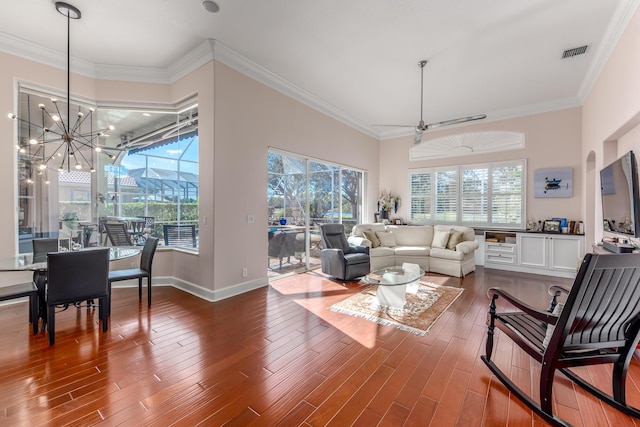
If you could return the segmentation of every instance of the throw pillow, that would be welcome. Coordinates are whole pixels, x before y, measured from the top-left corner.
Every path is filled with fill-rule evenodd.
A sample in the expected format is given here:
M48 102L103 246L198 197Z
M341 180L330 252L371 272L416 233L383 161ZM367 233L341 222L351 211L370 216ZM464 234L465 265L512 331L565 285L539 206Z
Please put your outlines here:
M436 230L434 233L433 239L431 245L432 248L438 248L442 249L446 248L450 235L450 230L445 231L441 230Z
M395 247L396 243L395 238L392 232L387 231L381 232L383 231L377 231L379 232L375 232L375 233L378 238L380 242L380 246L391 247Z
M463 232L461 231L455 230L451 230L449 238L447 245L447 249L454 250L456 250L456 245L462 241L463 236Z
M547 326L546 334L542 344L543 348L546 349L549 343L555 329L555 325L549 324ZM560 303L558 303L554 308L552 314L559 317L563 308L564 304Z
M371 242L371 247L374 248L378 247L381 245L380 241L376 235L376 233L371 230L364 230L363 233L364 237Z

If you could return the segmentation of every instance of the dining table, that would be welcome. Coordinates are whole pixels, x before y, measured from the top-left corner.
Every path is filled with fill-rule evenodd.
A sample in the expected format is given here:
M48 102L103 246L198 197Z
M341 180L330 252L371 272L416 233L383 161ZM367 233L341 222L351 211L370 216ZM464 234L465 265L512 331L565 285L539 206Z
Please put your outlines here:
M34 260L33 253L26 253L11 257L0 257L0 272L33 271L33 281L37 288L38 292L38 297L39 317L43 319L42 326L42 331L44 331L46 318L45 289L47 266L47 260ZM141 248L133 247L110 247L109 260L113 261L125 259L133 257L137 255L141 252ZM89 247L80 249L81 251L101 249L103 247Z
M33 260L33 253L25 253L12 257L0 257L0 272L21 271L42 271L46 272L47 268L47 264L46 260ZM120 260L136 256L141 252L141 248L133 247L110 247L110 261ZM102 247L87 247L80 250L92 250L99 249Z

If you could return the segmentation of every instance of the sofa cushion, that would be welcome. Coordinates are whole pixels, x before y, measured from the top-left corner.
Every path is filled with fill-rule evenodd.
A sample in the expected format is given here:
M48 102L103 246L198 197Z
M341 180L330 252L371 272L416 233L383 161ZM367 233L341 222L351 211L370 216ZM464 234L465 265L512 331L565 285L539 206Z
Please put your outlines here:
M434 233L433 239L431 245L432 248L438 248L442 249L446 248L450 235L450 231L448 230L435 230Z
M463 232L461 231L452 229L450 233L449 239L446 248L451 250L455 250L456 249L456 245L462 241L463 236Z
M464 254L462 252L453 250L437 248L431 248L429 255L432 258L436 258L453 260L460 261L464 258Z
M380 241L380 245L382 246L389 247L395 247L396 245L396 241L394 236L392 232L388 231L378 231L377 230L376 235Z
M433 227L429 225L419 226L401 226L391 225L386 228L393 233L396 241L396 246L430 246L433 239Z
M370 230L374 232L379 231L385 231L385 225L378 223L369 223L367 224L358 224L354 226L352 230L351 235L357 237L364 237L363 232L367 230Z
M475 240L475 232L473 228L468 227L464 226L450 225L433 225L434 232L438 230L448 231L452 230L463 231L463 236L462 241L471 241Z
M394 248L384 247L385 246L380 246L376 248L372 248L370 251L370 255L371 257L375 257L394 256L395 252L394 253Z
M363 233L364 237L371 242L371 248L375 248L379 246L380 246L380 241L377 236L375 232L370 230L364 230Z
M431 248L427 246L398 246L394 248L395 250L395 255L404 257L405 256L419 256L428 257Z

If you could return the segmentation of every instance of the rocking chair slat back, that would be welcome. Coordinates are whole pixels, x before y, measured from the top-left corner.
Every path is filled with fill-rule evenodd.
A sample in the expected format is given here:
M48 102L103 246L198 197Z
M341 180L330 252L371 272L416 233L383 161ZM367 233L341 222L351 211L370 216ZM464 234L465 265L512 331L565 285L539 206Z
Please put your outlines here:
M567 299L565 308L556 325L557 329L563 330L565 338L564 347L604 347L623 345L623 341L627 338L626 333L631 322L637 322L640 311L640 267L638 256L634 254L626 255L595 255L587 254L571 291ZM548 347L554 348L553 337Z

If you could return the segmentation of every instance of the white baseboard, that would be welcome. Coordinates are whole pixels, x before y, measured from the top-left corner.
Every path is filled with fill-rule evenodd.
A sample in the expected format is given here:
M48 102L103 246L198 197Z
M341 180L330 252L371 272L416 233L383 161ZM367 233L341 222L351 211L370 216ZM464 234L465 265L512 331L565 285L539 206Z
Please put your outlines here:
M159 277L153 277L153 286L172 286L205 300L211 302L219 301L228 298L268 285L267 279L258 279L242 283L226 288L219 290L214 290L208 289L196 284L169 276L163 276ZM131 280L126 280L112 283L112 287L138 287L138 282L136 278Z

